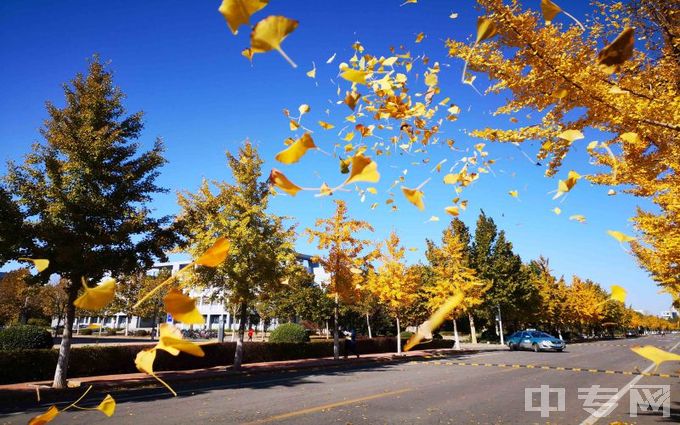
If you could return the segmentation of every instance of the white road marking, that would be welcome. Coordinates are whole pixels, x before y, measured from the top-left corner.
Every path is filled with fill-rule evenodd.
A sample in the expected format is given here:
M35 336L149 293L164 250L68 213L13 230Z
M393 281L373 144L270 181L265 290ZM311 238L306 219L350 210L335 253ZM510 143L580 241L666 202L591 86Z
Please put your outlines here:
M601 418L610 413L616 407L615 403L623 397L630 390L631 386L636 385L645 375L639 375L634 378L609 400L602 405L598 410L594 412L579 425L593 425ZM656 365L652 363L642 373L647 373ZM669 350L671 352L680 345L680 341Z

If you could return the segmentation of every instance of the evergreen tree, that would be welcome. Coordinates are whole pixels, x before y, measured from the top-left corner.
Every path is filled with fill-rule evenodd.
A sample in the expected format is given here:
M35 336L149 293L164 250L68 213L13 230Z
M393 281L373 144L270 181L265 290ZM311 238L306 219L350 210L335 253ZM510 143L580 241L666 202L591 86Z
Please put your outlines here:
M78 74L70 85L64 85L66 104L62 109L47 101L48 118L41 132L45 142L36 142L22 165L8 164L7 186L26 218L22 224L23 232L32 243L24 243L22 256L50 259L50 267L39 275L46 282L50 274L56 273L67 279L68 306L65 326L53 383L56 388L65 388L75 308L73 304L85 279L93 286L105 273L116 274L152 265L156 259L165 259L164 251L172 247L174 240L173 233L164 226L170 222L169 217L154 218L145 204L156 194L166 191L155 184L159 169L165 162L162 143L158 139L151 150L141 153L137 141L143 128L141 111L128 116L122 103L124 95L113 83L111 74L97 58L91 61L87 75Z

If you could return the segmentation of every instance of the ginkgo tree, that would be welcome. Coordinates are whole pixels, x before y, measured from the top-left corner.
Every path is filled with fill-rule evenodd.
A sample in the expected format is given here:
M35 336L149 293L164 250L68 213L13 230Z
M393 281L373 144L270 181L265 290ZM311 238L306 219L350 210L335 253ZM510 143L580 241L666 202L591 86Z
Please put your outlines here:
M633 220L641 238L630 242L638 261L668 293L680 301L680 211L677 207L680 191L680 95L677 82L680 66L679 36L677 29L677 4L663 0L626 0L604 4L597 3L587 27L568 19L567 10L571 3L557 4L548 0L541 0L543 17L537 9L523 9L518 1L478 0L486 26L478 28L478 41L472 46L465 42L450 40L446 42L450 55L465 61L469 70L486 74L492 82L487 93L508 93L507 102L495 111L495 115L510 115L517 124L508 128L498 125L472 131L471 135L488 140L521 144L535 140L542 143L537 158L549 160L548 176L557 174L568 152L584 148L596 164L602 166L604 171L585 177L594 183L621 187L624 192L651 199L658 209L652 210L639 209ZM601 130L603 141L579 142L587 129ZM535 119L521 120L515 116L530 110ZM565 183L557 191L571 190ZM465 74L463 79L470 80L475 76Z
M360 238L357 234L363 231L373 231L373 227L364 221L349 218L346 202L336 199L336 208L332 217L323 219L316 219L315 228L310 228L305 230L310 242L316 240L318 249L327 252L314 257L329 275L327 286L328 295L334 297L333 320L334 358L338 360L340 353L338 327L338 310L340 302L351 304L360 294L361 285L357 284L357 277L374 254L371 250L366 250L371 244L370 240Z
M434 242L428 240L426 255L434 274L432 281L425 289L428 295L428 306L431 312L435 312L449 300L458 295L462 295L462 299L451 311L449 317L453 320L454 338L454 348L459 349L460 345L456 319L461 314L467 313L471 316L471 309L481 304L485 293L489 287L489 283L482 280L477 277L474 269L469 267L469 259L466 253L468 246L463 240L465 236L455 230L462 228L453 220L442 234L441 246L437 246ZM471 331L474 331L474 324L471 320Z
M420 286L420 277L405 264L404 258L406 250L401 244L397 233L393 230L388 237L379 248L379 254L375 257L379 264L375 270L370 272L367 281L367 290L374 294L380 302L384 303L396 321L397 333L397 353L401 355L401 332L400 319L402 319L405 308L412 303Z

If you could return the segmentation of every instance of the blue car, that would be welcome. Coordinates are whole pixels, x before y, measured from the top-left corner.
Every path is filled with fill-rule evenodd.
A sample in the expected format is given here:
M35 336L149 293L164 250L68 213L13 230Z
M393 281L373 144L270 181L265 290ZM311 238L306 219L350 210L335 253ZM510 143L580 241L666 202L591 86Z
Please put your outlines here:
M526 330L522 331L516 332L507 338L507 344L510 350L517 350L524 349L533 350L534 352L545 351L556 351L561 352L567 347L564 341L546 333L534 330Z

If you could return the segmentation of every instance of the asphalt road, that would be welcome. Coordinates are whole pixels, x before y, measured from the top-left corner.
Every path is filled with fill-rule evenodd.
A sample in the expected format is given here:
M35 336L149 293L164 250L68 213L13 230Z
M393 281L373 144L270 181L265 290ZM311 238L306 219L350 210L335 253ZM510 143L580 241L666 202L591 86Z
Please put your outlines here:
M680 351L680 334L596 343L570 345L564 353L545 353L501 351L397 363L319 371L294 372L246 377L237 382L177 385L179 398L169 397L165 391L157 389L137 389L112 394L118 403L115 415L107 419L100 412L84 411L65 412L52 423L87 424L96 423L117 424L283 423L288 424L350 424L401 423L494 424L499 423L608 424L614 421L639 424L680 423L680 378L635 375L636 370L652 372L651 363L630 351L628 346L649 344L668 350ZM628 385L670 385L671 417L662 417L661 413L635 409L639 416L631 417L629 408L630 392L626 390ZM525 411L525 393L527 388L539 388L543 385L550 386L549 405L555 409L542 418L540 411ZM0 422L10 424L25 423L41 410L0 416ZM606 417L598 418L591 414L608 401L618 403ZM664 363L657 373L677 375L680 371L680 362ZM94 406L104 395L95 394L82 405ZM659 389L633 390L644 399ZM540 406L540 393L536 392L529 400L537 410ZM558 405L560 389L564 389L564 408ZM584 399L588 392L579 392L579 388L590 389L593 400ZM592 385L600 385L600 390L592 390Z

